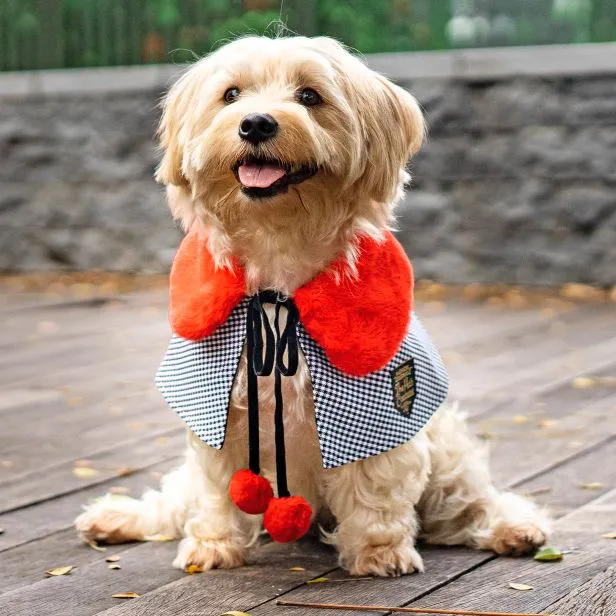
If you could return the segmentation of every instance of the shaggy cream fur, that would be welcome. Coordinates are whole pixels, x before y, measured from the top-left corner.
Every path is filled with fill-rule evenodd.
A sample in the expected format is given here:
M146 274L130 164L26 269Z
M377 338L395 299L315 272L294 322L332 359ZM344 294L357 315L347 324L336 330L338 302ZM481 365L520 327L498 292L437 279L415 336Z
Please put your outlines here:
M167 187L171 210L187 229L199 224L219 268L228 267L231 256L240 260L247 274L248 292L268 288L291 294L340 254L346 254L352 276L358 235L367 234L378 239L391 222L395 203L401 194L407 159L419 149L424 137L423 117L413 96L373 72L332 39L282 38L273 40L253 37L237 40L192 66L173 87L165 101L160 133L164 154L157 176ZM423 570L422 560L414 546L418 534L433 543L466 545L505 554L522 554L546 542L550 520L534 504L514 494L500 492L492 485L485 455L471 437L463 417L455 408L442 408L412 441L387 453L325 472L322 467L315 424L310 377L303 357L297 375L284 381L285 421L290 493L304 496L315 510L333 514L338 526L323 538L337 547L342 564L355 575L395 575ZM83 538L114 543L141 539L157 533L182 539L174 565L229 568L241 565L261 530L259 517L242 514L231 502L226 493L232 473L247 466L246 362L243 357L233 388L225 446L218 452L189 434L186 462L163 479L161 490L147 492L141 500L106 497L88 507L75 523ZM259 153L288 165L311 164L319 168L315 176L271 198L255 200L244 194L232 167L255 149L237 136L242 117L251 112L269 113L281 126L277 137L258 146ZM261 464L264 475L274 483L273 378L263 378L259 388L261 416ZM307 109L296 94L307 86L319 92L323 103ZM223 94L232 86L241 93L235 102L226 105Z

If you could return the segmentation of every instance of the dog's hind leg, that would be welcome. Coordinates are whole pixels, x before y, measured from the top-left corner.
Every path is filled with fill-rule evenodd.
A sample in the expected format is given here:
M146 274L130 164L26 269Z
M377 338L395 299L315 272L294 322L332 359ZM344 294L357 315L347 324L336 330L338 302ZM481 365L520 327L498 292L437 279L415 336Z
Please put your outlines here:
M75 526L84 540L114 544L145 540L148 536L161 535L171 538L180 537L187 513L194 500L195 486L189 484L191 473L191 463L189 459L179 468L171 472L162 479L160 491L148 490L141 499L137 499L111 494L106 495L86 507L84 512L75 520Z
M432 474L418 507L422 523L422 537L430 543L450 545L465 545L476 548L493 550L499 554L519 555L533 550L545 543L550 529L549 517L531 501L516 494L500 491L494 487L489 473L486 448L482 448L470 434L464 416L455 409L443 407L429 423L427 430L431 443L431 460Z

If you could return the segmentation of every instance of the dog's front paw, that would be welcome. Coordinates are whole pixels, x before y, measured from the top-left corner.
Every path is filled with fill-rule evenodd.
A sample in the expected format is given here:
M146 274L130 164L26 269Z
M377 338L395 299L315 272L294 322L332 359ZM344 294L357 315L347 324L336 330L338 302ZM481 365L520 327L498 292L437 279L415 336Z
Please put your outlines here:
M231 539L199 540L193 537L187 537L180 542L176 558L173 563L174 568L185 569L189 566L194 565L205 571L216 568L229 569L242 566L245 562L246 550Z
M548 535L538 527L531 523L527 523L514 525L503 522L495 527L492 532L491 539L491 549L500 555L519 556L533 551L545 544Z
M424 570L422 558L416 550L411 540L405 540L396 545L366 545L347 563L350 573L357 576L370 576L393 577L412 573L416 571L420 572Z

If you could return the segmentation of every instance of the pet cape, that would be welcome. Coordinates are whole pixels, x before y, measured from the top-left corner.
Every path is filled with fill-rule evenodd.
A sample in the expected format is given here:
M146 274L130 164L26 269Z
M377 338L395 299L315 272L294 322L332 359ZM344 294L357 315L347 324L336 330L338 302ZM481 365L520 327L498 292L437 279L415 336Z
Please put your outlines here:
M247 513L265 513L264 525L276 541L296 540L299 531L273 532L272 502L303 498L289 496L286 479L281 379L296 373L299 351L303 352L311 377L317 430L324 467L329 469L386 452L409 441L423 427L447 396L448 378L440 356L412 309L413 279L411 265L398 241L388 231L381 242L364 235L359 239L356 273L350 272L347 260L340 258L287 298L269 290L247 297L244 271L236 260L230 268L216 268L202 231L193 230L185 237L174 260L170 278L170 320L174 335L155 380L167 403L203 442L220 450L224 445L230 396L242 352L246 344L248 367L248 422L249 470L237 472L230 484L230 498ZM273 373L275 378L275 432L278 499L273 499L273 490L259 474L258 377ZM274 323L270 323L263 306L274 305ZM293 527L286 510L278 527ZM307 530L306 510L294 521ZM285 307L286 319L279 317Z

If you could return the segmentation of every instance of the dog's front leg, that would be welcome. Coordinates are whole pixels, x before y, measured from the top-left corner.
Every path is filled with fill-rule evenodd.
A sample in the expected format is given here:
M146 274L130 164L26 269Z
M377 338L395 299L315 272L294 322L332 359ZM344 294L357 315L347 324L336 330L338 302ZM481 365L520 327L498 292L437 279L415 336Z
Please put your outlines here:
M216 568L234 568L244 564L248 548L255 542L260 530L260 517L243 514L231 501L228 495L228 487L231 476L242 464L232 443L220 450L216 450L204 444L191 434L189 441L190 450L188 456L194 469L193 483L201 485L200 494L187 516L183 530L184 538L180 544L174 566L183 569L193 564L204 570Z
M337 530L328 539L337 546L342 564L354 575L395 576L423 570L422 560L415 548L415 539L418 529L418 522L415 507L427 482L429 470L429 446L426 436L421 433L410 443L375 457L350 464L325 472L325 495L328 505L338 522Z

